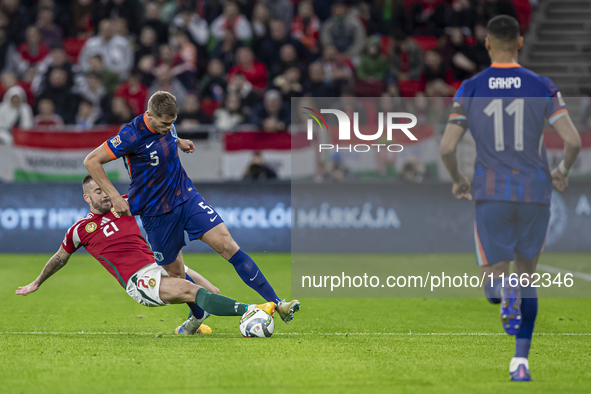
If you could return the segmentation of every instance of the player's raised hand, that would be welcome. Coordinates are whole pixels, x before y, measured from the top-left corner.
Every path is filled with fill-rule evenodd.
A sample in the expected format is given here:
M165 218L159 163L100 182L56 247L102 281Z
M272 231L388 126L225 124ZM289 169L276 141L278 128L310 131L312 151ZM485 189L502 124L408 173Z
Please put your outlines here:
M459 182L454 182L452 188L452 194L458 199L472 200L472 195L470 192L471 188L471 184L467 177L463 174L460 174L460 178Z
M116 217L118 218L124 215L128 216L132 216L130 210L128 202L126 200L119 196L120 197L111 198L112 207L111 210Z
M187 153L193 153L195 150L194 144L191 140L187 140L179 138L177 143L179 148L182 152Z
M557 190L559 192L563 192L568 186L569 185L568 176L565 175L557 168L553 170L551 174L552 182L553 189Z
M36 282L37 281L35 281L26 286L20 287L15 291L16 296L17 295L23 295L25 296L29 294L38 290L39 286Z

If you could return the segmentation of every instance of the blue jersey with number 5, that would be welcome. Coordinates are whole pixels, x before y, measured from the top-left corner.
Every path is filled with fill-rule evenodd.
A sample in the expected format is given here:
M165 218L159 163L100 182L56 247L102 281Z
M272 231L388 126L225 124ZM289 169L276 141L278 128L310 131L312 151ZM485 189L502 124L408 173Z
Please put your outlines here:
M147 115L143 114L137 117L121 129L119 133L105 142L103 146L112 159L122 157L131 179L128 201L132 215L157 216L169 212L189 198L191 193L195 193L195 189L182 166L178 155L177 144L178 139L175 126L167 135L162 135L150 129L147 123Z
M473 183L475 200L496 200L550 204L552 186L546 151L543 141L543 130L546 117L552 125L559 118L567 113L564 102L558 90L550 80L522 67L515 63L493 63L490 67L462 83L455 97L450 122L468 127L476 143L477 153Z

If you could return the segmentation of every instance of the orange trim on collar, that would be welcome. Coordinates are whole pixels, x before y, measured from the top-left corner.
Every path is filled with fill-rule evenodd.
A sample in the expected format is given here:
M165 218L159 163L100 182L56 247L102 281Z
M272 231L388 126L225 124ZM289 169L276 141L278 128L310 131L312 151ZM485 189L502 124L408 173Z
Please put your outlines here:
M512 63L507 63L493 62L490 67L495 68L517 68L522 66L517 63L511 62Z
M147 113L144 113L143 120L146 126L152 133L159 134L159 133L153 130L150 126L147 119Z

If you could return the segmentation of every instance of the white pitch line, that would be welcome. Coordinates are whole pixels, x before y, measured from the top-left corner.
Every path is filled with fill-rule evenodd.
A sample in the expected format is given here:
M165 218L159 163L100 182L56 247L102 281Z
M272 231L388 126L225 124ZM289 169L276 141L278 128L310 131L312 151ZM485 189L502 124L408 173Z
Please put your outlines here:
M330 333L314 332L298 333L293 332L289 333L275 333L272 335L291 336L376 336L505 336L508 334L502 333L414 333L376 332L372 333L366 332L362 333L358 332L349 333L345 332L336 332ZM127 336L138 335L142 336L151 335L174 335L171 333L164 333L160 332L146 333L104 332L58 332L50 331L48 332L0 332L0 335L129 335ZM534 333L534 335L543 336L591 336L591 333ZM217 333L214 335L238 335L230 333Z
M539 264L538 263L537 268L543 271L556 274L560 273L563 274L569 273L573 275L573 277L585 280L586 281L590 281L591 283L591 274L584 273L580 272L567 270L545 265Z

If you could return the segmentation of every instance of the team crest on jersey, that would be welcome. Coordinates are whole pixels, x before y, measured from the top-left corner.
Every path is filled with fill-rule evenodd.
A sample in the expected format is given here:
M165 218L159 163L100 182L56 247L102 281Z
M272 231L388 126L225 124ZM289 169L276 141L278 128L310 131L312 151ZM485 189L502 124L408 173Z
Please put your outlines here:
M121 140L119 135L117 135L110 140L110 141L114 148L121 144Z
M154 251L153 253L156 260L156 261L160 262L163 261L164 258L162 253L160 252Z
M154 288L156 285L156 279L154 278L150 278L148 284L150 287Z
M92 222L86 225L85 230L89 233L90 233L94 232L97 228L97 227L96 223Z

